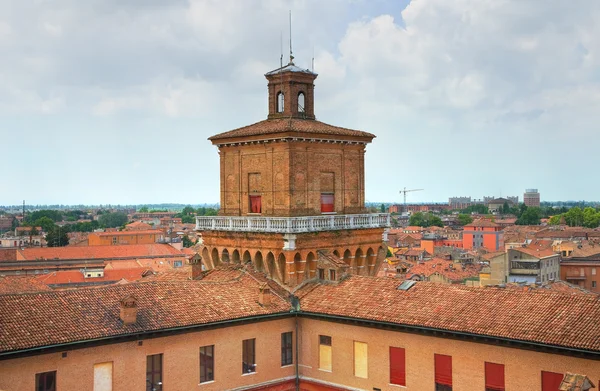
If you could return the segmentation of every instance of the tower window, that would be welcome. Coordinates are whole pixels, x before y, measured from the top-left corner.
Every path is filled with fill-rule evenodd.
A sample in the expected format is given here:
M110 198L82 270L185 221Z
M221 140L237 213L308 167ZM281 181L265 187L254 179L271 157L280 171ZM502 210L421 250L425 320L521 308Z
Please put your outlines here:
M298 112L300 113L304 113L305 111L305 96L303 92L300 92L298 95Z
M321 193L321 213L330 213L334 212L334 194L332 193Z
M250 195L249 198L250 213L262 213L261 197L260 195Z
M277 95L277 112L282 113L284 110L284 96L283 92L279 92Z

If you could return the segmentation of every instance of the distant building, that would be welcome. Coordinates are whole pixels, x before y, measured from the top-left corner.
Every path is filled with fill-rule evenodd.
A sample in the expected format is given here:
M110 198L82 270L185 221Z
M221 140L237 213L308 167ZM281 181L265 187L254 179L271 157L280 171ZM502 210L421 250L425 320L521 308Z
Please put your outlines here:
M510 207L514 205L513 201L507 198L493 198L495 199L487 200L487 205L489 212L494 214L499 213L501 213L505 204L506 204Z
M551 280L556 280L560 279L560 256L550 248L533 248L529 247L514 248L508 250L509 272L509 282L515 282L524 281L532 283L537 282L545 283Z
M484 248L490 251L498 251L502 249L504 245L502 227L488 220L480 219L481 220L476 220L464 227L463 236L463 249L475 249Z
M463 209L467 208L472 205L471 197L450 197L448 202L450 210L451 209Z
M160 239L163 234L161 230L146 230L144 231L129 231L107 232L96 232L88 234L88 245L91 246L116 245L151 244L155 244Z
M561 245L561 254L563 255L560 268L561 279L565 280L582 288L595 292L600 293L600 287L597 285L600 280L600 244L592 242L584 244L579 244L572 250Z
M523 197L525 205L529 207L539 207L540 205L540 194L537 189L526 189L526 190Z

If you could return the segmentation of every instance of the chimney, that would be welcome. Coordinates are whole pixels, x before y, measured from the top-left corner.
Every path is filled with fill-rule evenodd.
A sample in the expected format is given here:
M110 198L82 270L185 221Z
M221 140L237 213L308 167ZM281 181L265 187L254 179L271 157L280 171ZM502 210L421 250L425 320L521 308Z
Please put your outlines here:
M120 300L120 318L124 325L135 324L137 321L137 314L138 310L137 305L137 300L133 295L129 295Z
M258 301L260 305L264 306L268 306L270 303L271 299L271 295L270 288L266 282L262 283L259 287L259 297Z
M203 266L202 261L202 257L197 253L190 259L190 263L192 266L192 280L197 280L202 278Z

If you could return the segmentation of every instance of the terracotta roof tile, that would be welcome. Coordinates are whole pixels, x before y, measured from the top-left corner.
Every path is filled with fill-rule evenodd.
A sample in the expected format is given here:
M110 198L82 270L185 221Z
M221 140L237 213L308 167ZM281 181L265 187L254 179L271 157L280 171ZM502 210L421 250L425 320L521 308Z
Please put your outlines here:
M215 135L208 139L212 141L230 138L235 138L253 136L271 135L280 133L293 132L303 133L317 135L315 134L338 136L348 136L373 138L376 136L366 132L339 127L314 120L294 119L287 118L283 119L272 119L261 121L257 123Z
M437 258L431 260L425 261L410 268L407 274L409 276L418 275L428 277L436 273L444 276L451 281L461 281L467 278L479 276L480 266L472 266L464 267L460 264L456 264L454 261Z
M147 234L149 235L154 234L158 234L158 235L162 234L162 230L154 230L151 229L147 230L132 230L128 231L106 232L98 232L90 233L90 237L92 235L103 237L108 236L123 236L142 235Z
M20 250L21 259L25 260L48 259L93 259L118 258L135 257L164 256L183 255L180 251L167 244L144 244L142 245L101 246L59 247L31 248Z
M335 285L309 283L296 293L300 299L302 311L313 313L319 313L353 318L388 322L397 324L431 328L554 345L570 348L576 348L600 352L600 325L596 320L600 318L600 298L590 295L568 295L549 292L482 289L456 285L418 282L407 291L397 290L401 282L396 279L353 276Z
M477 219L479 220L474 220L473 222L466 225L465 228L466 229L469 227L499 227L499 225L489 220L483 219Z
M14 276L0 276L0 294L17 293L30 292L47 291L52 289L36 278L38 276Z

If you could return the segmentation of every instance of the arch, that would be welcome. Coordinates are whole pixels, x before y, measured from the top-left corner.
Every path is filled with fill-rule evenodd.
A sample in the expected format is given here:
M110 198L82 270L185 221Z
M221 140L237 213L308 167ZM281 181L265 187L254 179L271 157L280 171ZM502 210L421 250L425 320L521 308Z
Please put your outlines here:
M269 275L271 279L275 279L277 275L274 255L271 251L267 254L266 261L266 265L268 272Z
M366 274L365 256L364 256L363 252L359 247L356 251L355 255L355 259L356 271L355 269L356 274L362 275Z
M286 259L285 254L281 253L280 253L277 260L277 267L279 275L280 281L283 283L285 283L287 279L286 276Z
M213 264L215 267L219 265L220 261L219 257L219 253L217 248L213 248L211 255L212 260Z
M240 255L238 250L236 249L232 252L232 256L231 259L233 263L239 264L240 262Z
M376 258L374 250L372 248L368 248L366 255L366 259L367 273L369 275L373 275L373 274L375 267Z
M254 262L255 268L259 271L263 272L264 270L264 266L262 254L260 251L257 251L254 258Z
M204 247L202 251L202 259L206 269L212 269L213 267L212 263L210 259L208 248Z
M294 266L296 278L296 282L297 284L301 283L304 279L305 263L302 259L301 254L297 252L294 257Z
M229 263L230 259L229 255L229 251L227 249L223 249L221 257L221 261L224 262Z
M352 266L352 255L349 249L346 249L344 253L343 260L347 265Z
M310 251L307 255L306 260L306 265L308 268L308 273L304 273L307 275L304 277L311 279L315 277L316 277L317 261L315 258L314 254Z
M249 251L247 250L243 253L243 257L242 259L243 263L246 263L251 262L251 256Z
M302 91L298 93L298 112L300 113L304 113L305 111L305 95Z
M285 104L285 100L284 93L281 91L279 91L277 95L277 112L279 113L283 113Z
M334 250L333 252L333 256L334 255L339 258L340 256L338 251L336 250Z

